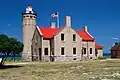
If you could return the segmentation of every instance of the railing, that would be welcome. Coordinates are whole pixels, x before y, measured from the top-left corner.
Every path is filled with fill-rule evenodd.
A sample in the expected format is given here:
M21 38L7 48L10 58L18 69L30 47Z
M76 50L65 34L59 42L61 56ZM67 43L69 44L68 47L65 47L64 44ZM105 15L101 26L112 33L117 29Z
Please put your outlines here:
M22 12L22 15L27 14L32 14L37 16L37 12L31 13L32 12L28 13Z

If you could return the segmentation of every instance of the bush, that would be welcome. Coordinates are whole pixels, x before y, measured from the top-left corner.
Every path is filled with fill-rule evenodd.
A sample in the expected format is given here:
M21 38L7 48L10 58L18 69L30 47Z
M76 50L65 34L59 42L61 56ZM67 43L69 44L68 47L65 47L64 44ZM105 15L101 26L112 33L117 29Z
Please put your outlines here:
M102 56L100 56L97 58L101 60L102 59L106 59L106 57Z

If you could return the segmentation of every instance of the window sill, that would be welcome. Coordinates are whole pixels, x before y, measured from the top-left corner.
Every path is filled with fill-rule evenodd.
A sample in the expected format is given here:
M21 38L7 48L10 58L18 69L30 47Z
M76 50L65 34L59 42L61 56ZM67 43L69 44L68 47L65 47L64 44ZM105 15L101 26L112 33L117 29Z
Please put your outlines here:
M60 56L64 56L66 55L62 55Z
M73 56L78 56L75 54L73 54Z
M94 54L90 54L88 55L92 55Z
M63 43L65 43L65 41L60 41Z
M77 43L77 41L73 41L73 43Z

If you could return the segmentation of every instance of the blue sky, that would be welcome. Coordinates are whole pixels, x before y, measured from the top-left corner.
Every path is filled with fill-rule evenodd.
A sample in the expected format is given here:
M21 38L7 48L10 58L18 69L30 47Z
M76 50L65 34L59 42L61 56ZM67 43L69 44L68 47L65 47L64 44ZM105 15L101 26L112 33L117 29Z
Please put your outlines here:
M66 15L70 15L72 18L72 27L73 25L75 29L81 29L83 25L84 25L88 26L88 30L95 38L97 43L102 44L100 45L104 46L104 52L109 52L109 50L114 42L118 41L117 40L113 40L112 37L116 37L120 38L120 0L1 0L0 3L0 34L2 34L3 33L16 38L20 40L22 40L22 33L21 12L25 10L26 6L29 4L31 4L35 11L37 12L38 16L37 21L37 25L45 26L49 26L50 22L52 20L50 16L53 12L57 12L58 11L60 15L60 25L64 25L64 18Z

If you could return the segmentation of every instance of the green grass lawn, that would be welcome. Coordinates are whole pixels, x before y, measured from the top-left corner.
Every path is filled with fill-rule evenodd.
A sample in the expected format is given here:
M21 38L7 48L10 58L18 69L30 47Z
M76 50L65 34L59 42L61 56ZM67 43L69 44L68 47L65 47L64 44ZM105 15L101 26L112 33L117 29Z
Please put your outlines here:
M100 60L92 60L90 61L73 62L37 62L30 64L20 64L18 65L22 67L7 68L5 69L0 69L0 80L2 79L11 80L120 80L120 60L106 60L108 61L103 60L99 61Z

